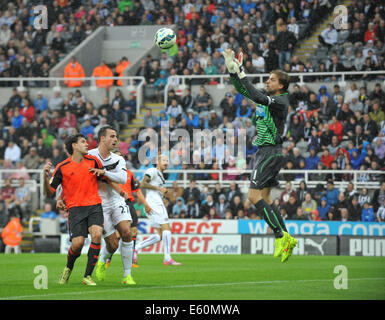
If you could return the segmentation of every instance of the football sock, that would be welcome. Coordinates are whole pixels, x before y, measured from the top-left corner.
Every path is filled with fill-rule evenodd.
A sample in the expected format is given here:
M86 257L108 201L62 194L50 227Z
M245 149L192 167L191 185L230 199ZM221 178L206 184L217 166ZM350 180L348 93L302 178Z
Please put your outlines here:
M80 255L80 253L74 253L70 246L67 256L67 267L71 270L73 269L74 265L74 264L76 260Z
M270 227L273 231L276 238L280 238L283 237L283 231L276 214L275 215L274 211L267 203L264 199L259 200L255 205L257 212L262 214L266 222Z
M157 233L150 236L150 237L141 242L137 245L137 249L138 251L143 248L150 246L160 241L160 237Z
M129 242L126 242L122 241L121 250L121 257L123 264L124 273L124 277L125 277L129 274L131 275L132 262L133 258L133 241Z
M270 206L275 213L276 216L278 220L283 231L288 232L286 227L285 224L284 220L280 212L277 207L273 202L271 205L270 203Z
M97 262L101 246L101 245L102 244L98 243L91 242L91 244L88 251L88 256L87 265L84 277L91 276L92 273Z
M171 231L167 230L165 230L162 232L163 244L164 256L164 260L167 261L171 259L170 250L171 252Z
M100 258L101 262L106 263L109 258L111 260L113 253L111 253L108 251L106 246L102 246L104 247L101 250L99 260Z

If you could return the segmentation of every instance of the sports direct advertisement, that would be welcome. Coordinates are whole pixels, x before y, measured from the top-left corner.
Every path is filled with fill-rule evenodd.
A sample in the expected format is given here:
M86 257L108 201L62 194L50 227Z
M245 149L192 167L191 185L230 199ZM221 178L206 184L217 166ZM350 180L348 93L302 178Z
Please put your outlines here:
M172 234L238 234L238 221L234 220L202 220L198 219L194 220L190 219L170 219L171 230ZM148 234L153 233L156 231L150 226L148 219L140 219L138 226L138 233Z
M171 248L171 253L184 254L241 254L241 235L187 235L173 234ZM147 253L158 254L163 253L163 242L161 241L156 244L141 250L141 253ZM138 235L137 242L145 239L150 235Z

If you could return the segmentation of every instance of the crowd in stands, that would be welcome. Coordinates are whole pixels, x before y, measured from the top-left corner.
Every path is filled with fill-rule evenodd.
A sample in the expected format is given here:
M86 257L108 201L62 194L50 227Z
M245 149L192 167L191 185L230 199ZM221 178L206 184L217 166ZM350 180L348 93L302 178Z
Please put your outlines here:
M304 25L304 34L309 33L336 1L249 1L151 1L83 1L79 2L53 1L49 6L50 31L39 31L32 29L33 15L23 1L19 0L14 6L11 2L0 15L0 77L45 76L34 72L48 70L99 25L158 24L176 24L178 28L177 39L179 49L175 57L163 52L159 60L150 56L143 60L137 74L145 76L147 85L153 85L161 93L168 76L175 74L192 75L206 74L211 75L227 73L220 51L228 48L243 48L246 73L263 73L280 67L289 72L318 70L308 61L302 62L292 55L293 49L301 39L297 23ZM369 173L374 170L385 170L385 93L380 81L371 92L365 87L357 88L353 77L347 89L336 85L331 93L321 84L318 92L314 92L306 85L294 85L290 93L290 103L284 147L285 169L320 169L319 173L310 175L312 181L352 181L352 174L323 174L322 169L345 170L360 169L359 181L382 182L383 175ZM99 103L94 103L82 93L81 84L68 79L66 85L75 89L64 97L59 89L48 101L40 91L35 99L31 98L27 89L14 88L10 100L2 102L0 123L4 129L0 134L0 156L2 169L18 169L17 173L1 177L10 181L1 189L0 212L13 208L28 218L28 210L16 196L15 182L33 178L24 169L41 169L49 158L54 166L66 158L63 142L65 137L76 132L81 132L87 137L90 149L98 144L95 138L101 126L109 124L120 130L134 116L137 101L133 95L125 97L119 89L111 101L107 98ZM167 201L171 217L206 218L256 218L252 205L244 201L235 181L249 179L243 170L253 168L253 156L257 149L251 144L256 130L250 118L256 106L234 90L226 93L218 105L214 105L213 99L206 90L206 84L192 78L187 85L201 84L199 94L194 96L189 86L180 96L173 90L167 93L166 109L156 116L147 108L143 126L158 131L167 124L170 134L177 128L183 128L191 132L194 128L227 130L245 128L247 136L246 154L227 155L226 149L237 144L237 139L219 141L214 150L204 150L202 155L192 151L188 155L181 153L170 159L170 169L226 169L224 179L231 182L231 187L225 191L218 183L214 191L198 185L181 192L175 183L172 189L175 197ZM311 190L302 186L293 197L278 199L281 212L286 219L361 220L366 221L383 220L385 187L383 182L376 197L363 190L351 196L352 190L338 193L331 182L326 189L318 188ZM385 18L383 8L375 1L360 2L355 0L350 9L348 33L354 48L361 48L357 43L362 42L362 58L378 59L378 69L383 65L385 49L381 51L385 42L382 25ZM119 147L130 169L147 169L159 149L150 142L142 142L138 139L140 128L136 128L132 135L123 140ZM339 44L329 47L327 41L320 40L327 50L335 50L323 67L325 71L350 70L339 62ZM93 74L120 74L128 63L123 57L116 69L108 71L103 61ZM189 175L189 180L219 180L219 174L198 173ZM148 162L141 164L138 158L138 151L145 143L148 147ZM305 178L302 174L282 174L282 181L300 181ZM205 164L202 159L209 151L215 160L212 165ZM181 177L179 173L168 173L167 180L174 181ZM75 64L71 74L82 72L74 58L69 65ZM122 84L118 81L114 83L98 83L100 87ZM184 156L199 160L193 164L184 160ZM360 35L352 28L359 22ZM371 40L376 51L367 50ZM170 148L184 142L180 140L171 143ZM331 77L308 80L337 80ZM2 41L4 33L9 33L9 37ZM379 74L373 80L383 80Z

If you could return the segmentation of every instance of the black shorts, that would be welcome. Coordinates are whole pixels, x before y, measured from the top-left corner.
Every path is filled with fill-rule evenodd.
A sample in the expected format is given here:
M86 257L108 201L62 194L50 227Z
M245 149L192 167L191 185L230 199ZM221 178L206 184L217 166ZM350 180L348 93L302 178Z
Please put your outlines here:
M134 206L134 203L129 200L126 200L126 204L128 205L130 213L132 218L131 227L137 227L138 225L138 218L136 212L136 210Z
M87 237L88 235L88 231L89 227L93 225L97 225L103 227L103 223L104 221L103 216L103 212L101 204L96 205L79 207L73 207L69 209L69 213L68 220L70 239L80 236Z
M277 179L279 172L283 165L284 160L282 152L282 148L281 144L276 146L270 146L260 147L256 153L255 158L255 164L254 169L252 173L251 178L250 189L256 189L261 190L265 188L270 188L275 187L279 185L278 179Z

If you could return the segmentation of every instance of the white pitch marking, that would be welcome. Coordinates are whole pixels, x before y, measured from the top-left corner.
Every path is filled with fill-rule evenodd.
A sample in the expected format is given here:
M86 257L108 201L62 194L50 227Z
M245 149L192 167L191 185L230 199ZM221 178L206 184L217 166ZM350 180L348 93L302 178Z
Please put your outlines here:
M168 289L189 288L207 287L222 286L245 285L272 284L280 283L297 282L331 282L335 279L311 279L307 280L287 280L265 281L234 282L224 283L217 283L197 284L185 285L163 286L139 287L138 288L130 287L129 291L136 290ZM13 300L34 298L41 297L48 297L68 295L77 295L99 293L114 292L127 291L127 288L122 288L118 289L107 289L103 290L83 291L78 291L58 293L52 293L32 295L17 296L5 297L0 297L0 300ZM353 278L348 281L356 281L379 280L385 280L385 278Z

